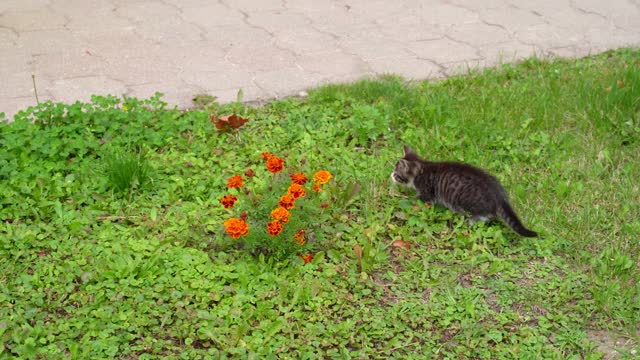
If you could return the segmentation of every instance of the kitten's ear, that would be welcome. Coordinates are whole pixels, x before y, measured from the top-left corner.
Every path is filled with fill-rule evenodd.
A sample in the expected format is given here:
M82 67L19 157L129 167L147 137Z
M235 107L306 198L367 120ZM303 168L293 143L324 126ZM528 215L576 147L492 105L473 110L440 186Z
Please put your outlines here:
M407 145L404 145L404 156L407 157L413 155L413 156L417 156L417 155L413 149Z

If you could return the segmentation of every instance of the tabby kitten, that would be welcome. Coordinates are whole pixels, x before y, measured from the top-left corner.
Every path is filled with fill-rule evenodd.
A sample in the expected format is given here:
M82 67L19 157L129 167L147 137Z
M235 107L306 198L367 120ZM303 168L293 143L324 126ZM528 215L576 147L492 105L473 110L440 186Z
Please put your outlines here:
M537 233L526 228L521 222L510 205L505 191L496 178L477 168L466 164L453 162L428 162L421 158L409 146L404 146L404 157L398 161L391 175L394 182L416 189L418 198L424 202L440 204L455 212L470 216L470 221L487 221L497 217L501 219L520 235L527 237L536 237Z

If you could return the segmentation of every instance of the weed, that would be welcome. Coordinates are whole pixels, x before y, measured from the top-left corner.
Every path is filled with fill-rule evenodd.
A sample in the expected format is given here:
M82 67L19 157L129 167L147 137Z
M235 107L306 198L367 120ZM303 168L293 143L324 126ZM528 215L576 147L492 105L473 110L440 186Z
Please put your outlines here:
M143 188L148 184L150 180L149 173L150 167L143 153L136 151L115 151L104 157L104 172L108 180L110 185L116 193L125 196L131 196L134 192Z

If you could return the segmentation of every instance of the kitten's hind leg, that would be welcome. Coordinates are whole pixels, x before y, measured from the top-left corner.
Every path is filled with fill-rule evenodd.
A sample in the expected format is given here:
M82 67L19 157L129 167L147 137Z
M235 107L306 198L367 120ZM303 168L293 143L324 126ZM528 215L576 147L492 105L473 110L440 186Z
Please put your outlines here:
M467 222L471 225L472 225L477 222L487 222L492 220L492 217L488 216L480 215L475 215L477 216L473 216L467 219Z

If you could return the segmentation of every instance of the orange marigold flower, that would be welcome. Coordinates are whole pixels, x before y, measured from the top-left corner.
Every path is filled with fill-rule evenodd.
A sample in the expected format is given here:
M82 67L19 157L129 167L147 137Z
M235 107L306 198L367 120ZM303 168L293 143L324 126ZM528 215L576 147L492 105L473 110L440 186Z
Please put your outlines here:
M313 256L311 254L307 253L308 254L298 254L297 256L304 260L304 264L306 264L312 261L313 260Z
M284 166L284 159L278 157L273 155L274 156L269 157L266 162L266 166L267 170L275 174L283 170Z
M312 188L312 191L317 192L319 192L321 189L321 185L319 183L315 183Z
M239 175L234 175L236 176L232 176L228 181L227 187L230 188L239 188L243 186L243 178Z
M297 244L301 246L305 244L306 243L306 239L304 235L304 230L300 229L295 235L294 233L294 240Z
M233 207L234 203L239 199L236 196L232 195L226 195L222 197L220 201L224 207L225 208L227 209Z
M280 198L280 200L278 204L282 207L287 210L292 210L290 209L294 208L295 199L292 195L288 194L286 194Z
M249 227L247 223L242 219L234 218L230 218L224 222L224 224L226 231L232 238L236 239L242 236L247 235L249 231Z
M294 183L288 189L288 194L292 195L295 199L297 199L306 195L306 191L305 190L301 185Z
M242 220L246 220L248 216L246 212L244 211L243 211L240 216L240 217Z
M325 170L321 170L316 173L313 178L314 181L320 184L324 184L328 183L332 176L330 172Z
M290 215L289 211L283 207L281 206L272 211L271 214L271 218L275 220L277 220L285 224L288 222Z
M274 221L268 223L267 226L267 231L269 235L276 236L280 234L283 228L283 225L278 220L274 220Z
M267 161L270 157L275 156L272 153L268 152L263 152L261 155L262 159L265 161Z
M291 176L292 183L300 185L304 185L308 180L307 176L303 173L297 173Z

